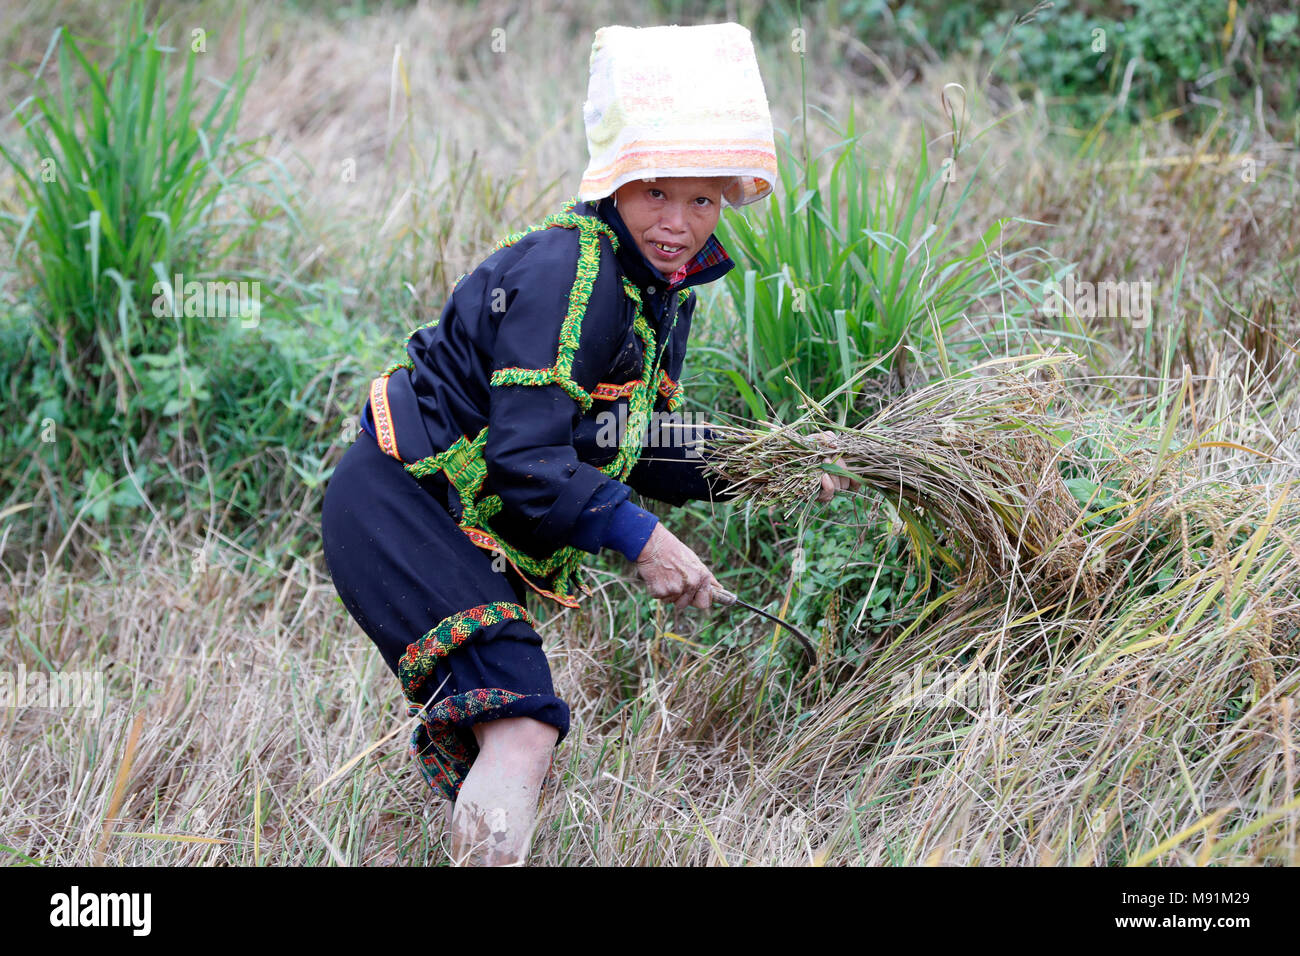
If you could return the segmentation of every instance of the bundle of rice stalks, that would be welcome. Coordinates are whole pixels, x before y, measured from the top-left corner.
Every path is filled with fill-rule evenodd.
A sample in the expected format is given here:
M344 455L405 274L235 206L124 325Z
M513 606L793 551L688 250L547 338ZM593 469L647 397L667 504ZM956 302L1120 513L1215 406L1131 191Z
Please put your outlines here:
M1076 430L1047 408L1063 389L1059 365L1077 360L1071 354L1052 353L995 360L902 396L856 427L839 426L819 415L820 407L809 399L810 413L798 422L755 429L716 425L708 463L741 499L792 510L816 498L822 471L848 475L896 507L918 556L937 553L970 583L1016 573L1033 582L1080 583L1086 594L1095 594L1098 584L1094 570L1084 564L1083 511L1062 478L1062 463L1083 467L1070 443ZM938 518L938 537L921 518L926 511ZM830 437L813 438L814 429L834 432Z

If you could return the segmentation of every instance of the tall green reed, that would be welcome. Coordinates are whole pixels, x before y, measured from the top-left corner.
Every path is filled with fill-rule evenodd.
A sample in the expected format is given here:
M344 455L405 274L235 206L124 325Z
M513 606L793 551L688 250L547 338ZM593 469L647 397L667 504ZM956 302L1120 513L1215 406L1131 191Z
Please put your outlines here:
M890 172L873 168L850 115L838 141L823 152L800 159L787 134L778 138L779 186L761 213L723 217L717 235L740 265L725 278L727 297L739 323L731 347L698 350L712 357L713 375L727 378L753 418L786 417L800 402L799 387L813 395L824 394L873 363L904 378L910 354L943 368L964 356L949 354L953 333L967 315L1016 288L1029 266L1004 267L1009 255L1001 251L1002 220L993 221L975 240L962 240L956 227L978 173L978 163L958 177L952 155L936 162L923 138L908 168ZM842 418L862 398L856 389L843 392L831 405ZM1013 308L1023 308L1024 298L1016 295Z
M198 49L186 49L182 71L137 2L133 5L108 53L98 57L98 43L57 30L32 81L32 93L13 108L20 140L0 145L0 154L16 174L18 213L5 215L19 276L25 283L32 338L17 378L31 396L26 408L10 408L6 418L26 415L26 422L7 422L19 450L43 449L33 434L52 421L59 430L57 480L45 482L58 512L61 489L80 489L93 517L104 517L104 503L92 501L120 481L125 456L141 460L186 444L185 431L196 428L199 410L212 396L208 378L233 340L249 335L245 313L232 317L205 296L202 308L176 307L185 290L177 284L257 280L240 265L253 259L258 228L288 208L252 142L236 140L235 125L252 76L239 35L239 64L232 78L211 92L200 88ZM267 280L253 304L265 312L277 299L275 285Z

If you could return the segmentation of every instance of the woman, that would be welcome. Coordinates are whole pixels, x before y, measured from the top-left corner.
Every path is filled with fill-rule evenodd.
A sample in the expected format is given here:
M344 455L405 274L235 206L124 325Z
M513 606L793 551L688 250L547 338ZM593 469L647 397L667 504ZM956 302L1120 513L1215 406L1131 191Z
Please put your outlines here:
M569 707L557 696L526 599L529 591L565 606L576 606L582 555L612 548L627 557L656 599L707 610L717 581L700 559L649 512L629 501L630 489L669 504L728 498L716 478L706 475L699 452L707 430L678 427L679 384L696 298L690 287L719 278L735 265L713 235L723 203L740 206L770 194L776 171L771 123L748 32L734 23L696 27L604 28L596 32L585 118L591 159L577 201L530 229L504 239L475 270L458 280L439 320L410 333L404 356L372 383L360 434L334 472L324 502L322 528L329 571L343 602L400 680L412 714L422 717L411 747L429 784L454 803L451 849L455 862L521 863L528 852L541 784L569 725ZM823 501L840 481L824 475Z

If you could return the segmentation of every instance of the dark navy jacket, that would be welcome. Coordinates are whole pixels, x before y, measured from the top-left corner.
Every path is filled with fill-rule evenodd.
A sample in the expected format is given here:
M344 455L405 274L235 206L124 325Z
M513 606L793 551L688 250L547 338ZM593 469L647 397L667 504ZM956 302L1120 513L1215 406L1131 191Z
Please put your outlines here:
M415 331L405 347L414 369L397 368L388 379L387 398L399 457L408 464L446 449L459 437L473 438L487 425L485 494L499 494L503 508L491 521L503 540L538 558L568 544L596 554L610 539L611 518L634 511L655 519L626 501L630 489L673 506L692 500L728 501L723 479L704 473L701 459L687 451L689 439L709 439L707 428L665 429L656 443L648 440L625 485L598 470L614 458L617 447L601 447L598 437L612 410L620 427L626 421L627 399L595 400L587 413L559 385L488 385L493 372L505 368L545 368L555 363L558 341L578 263L578 229L554 227L533 232L492 254L457 283L437 323ZM642 256L610 201L576 203L574 213L602 218L621 237L617 254L606 237L600 239L600 264L582 322L572 377L588 393L600 383L619 385L642 377L644 349L633 328L636 305L621 288L624 275L639 288L657 345L663 352L660 365L674 384L680 380L697 298L693 291L681 305L677 290L720 278L735 265L712 235L695 263L709 262L670 290L665 277ZM461 515L456 492L439 472L435 482L454 517ZM658 393L654 408L663 422L669 398ZM362 424L374 433L372 410L367 402Z

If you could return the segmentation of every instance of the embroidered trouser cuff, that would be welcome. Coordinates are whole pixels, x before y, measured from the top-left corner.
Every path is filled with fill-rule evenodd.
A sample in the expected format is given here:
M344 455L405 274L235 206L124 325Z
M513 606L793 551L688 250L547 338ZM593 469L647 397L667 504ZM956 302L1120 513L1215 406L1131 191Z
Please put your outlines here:
M479 750L472 724L487 720L526 716L553 725L560 731L557 743L566 735L570 719L567 705L549 691L549 676L530 614L519 604L495 601L446 617L419 641L410 645L399 663L399 676L410 705L408 714L421 716L421 723L411 735L411 753L417 760L427 782L449 800L455 800ZM435 682L491 681L500 668L481 664L484 657L523 665L523 672L512 675L511 686L526 686L534 681L527 675L531 645L542 662L532 664L533 675L546 674L546 687L529 693L487 685L443 695Z

